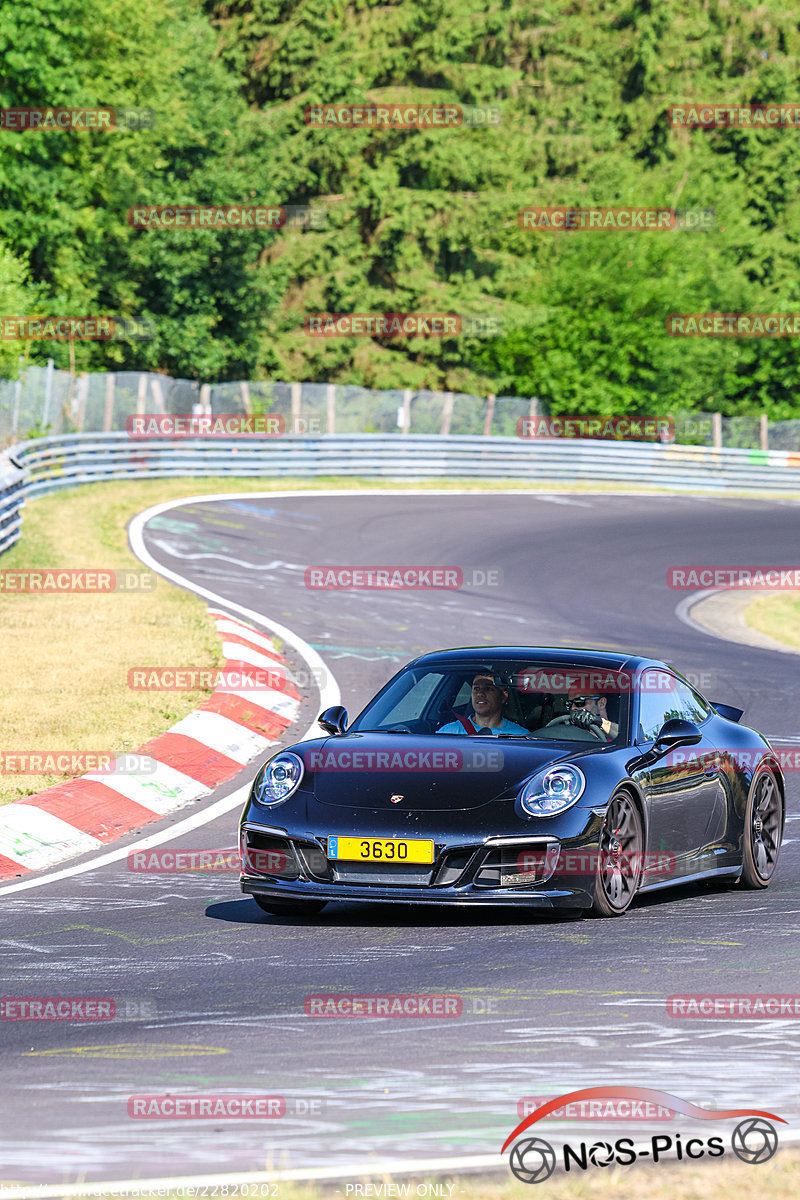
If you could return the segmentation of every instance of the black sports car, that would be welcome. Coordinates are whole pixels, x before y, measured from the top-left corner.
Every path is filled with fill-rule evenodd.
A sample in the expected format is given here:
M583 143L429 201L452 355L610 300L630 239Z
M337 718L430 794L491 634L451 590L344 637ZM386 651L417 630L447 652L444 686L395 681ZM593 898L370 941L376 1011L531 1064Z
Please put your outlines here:
M754 889L768 886L778 861L785 811L785 781L775 753L762 735L739 723L742 710L704 699L676 670L658 660L601 651L516 647L448 649L423 655L397 673L349 726L344 708L330 708L318 719L326 735L278 752L257 774L241 820L242 888L268 913L314 914L330 901L360 901L573 907L606 917L623 915L637 893L712 877L724 877Z

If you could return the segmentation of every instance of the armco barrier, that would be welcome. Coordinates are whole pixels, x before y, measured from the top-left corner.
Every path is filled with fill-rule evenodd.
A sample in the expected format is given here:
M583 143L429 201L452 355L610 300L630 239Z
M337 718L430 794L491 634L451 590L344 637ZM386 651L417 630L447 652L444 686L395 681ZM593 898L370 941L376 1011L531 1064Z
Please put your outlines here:
M356 477L406 481L438 479L479 479L560 484L569 483L639 485L682 491L800 493L800 455L789 452L570 439L526 440L510 437L355 434L313 436L291 435L274 438L194 438L134 440L124 433L85 433L32 439L13 448L13 457L26 468L9 483L13 493L6 510L11 528L17 520L22 496L33 497L76 485L115 479L219 476L250 477L254 479Z
M5 454L0 454L0 553L6 550L18 540L21 534L22 511L25 501L24 485L27 478L27 471L18 465L13 458Z

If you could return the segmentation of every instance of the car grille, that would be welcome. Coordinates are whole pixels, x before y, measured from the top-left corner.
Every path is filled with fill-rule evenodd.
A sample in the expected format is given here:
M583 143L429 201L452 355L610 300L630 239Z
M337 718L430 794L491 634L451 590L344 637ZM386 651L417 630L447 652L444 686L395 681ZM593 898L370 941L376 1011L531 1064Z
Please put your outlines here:
M336 882L355 884L373 884L381 886L426 886L430 884L433 868L425 865L411 864L386 865L374 862L343 862L332 865L333 876Z

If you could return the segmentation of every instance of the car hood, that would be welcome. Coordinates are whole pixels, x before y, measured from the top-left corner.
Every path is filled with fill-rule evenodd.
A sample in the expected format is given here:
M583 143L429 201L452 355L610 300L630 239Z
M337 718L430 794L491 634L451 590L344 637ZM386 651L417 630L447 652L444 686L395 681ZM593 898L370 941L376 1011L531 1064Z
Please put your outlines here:
M470 810L507 795L512 799L525 779L551 762L582 756L588 747L573 748L499 738L438 735L423 736L368 732L334 737L303 748L307 788L311 787L318 803L350 807L386 809L392 795L403 796L397 803L405 811Z

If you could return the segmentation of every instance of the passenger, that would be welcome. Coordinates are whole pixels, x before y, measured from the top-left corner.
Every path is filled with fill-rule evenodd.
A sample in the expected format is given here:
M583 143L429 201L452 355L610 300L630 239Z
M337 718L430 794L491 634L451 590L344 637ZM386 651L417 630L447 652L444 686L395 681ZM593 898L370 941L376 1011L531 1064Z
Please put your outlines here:
M508 690L498 685L493 676L481 673L474 676L472 683L471 701L473 709L472 719L464 718L448 723L435 732L451 734L468 734L473 731L467 726L472 725L476 733L507 734L527 737L529 731L503 716L503 708L508 698Z

